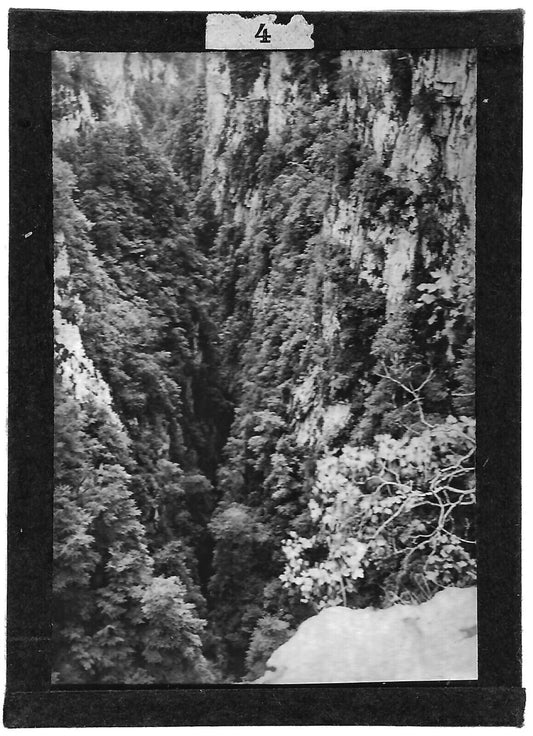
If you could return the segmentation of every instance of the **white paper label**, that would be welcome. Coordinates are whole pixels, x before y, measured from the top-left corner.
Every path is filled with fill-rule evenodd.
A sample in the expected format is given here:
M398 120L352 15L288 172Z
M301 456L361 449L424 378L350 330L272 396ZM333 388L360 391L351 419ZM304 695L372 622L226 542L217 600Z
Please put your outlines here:
M308 23L302 15L294 15L288 24L280 24L276 22L277 14L264 14L251 18L245 18L237 14L226 14L212 13L207 16L206 35L206 49L219 50L236 50L255 49L260 50L283 49L314 49L314 41L311 37L314 29L313 25Z

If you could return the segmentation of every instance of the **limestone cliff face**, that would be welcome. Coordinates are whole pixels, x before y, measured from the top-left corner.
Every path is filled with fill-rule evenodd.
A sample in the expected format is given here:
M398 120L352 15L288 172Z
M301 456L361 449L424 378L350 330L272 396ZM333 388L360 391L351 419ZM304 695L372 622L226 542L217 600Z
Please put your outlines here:
M80 323L83 318L84 306L77 294L73 293L70 288L70 268L63 235L61 231L56 234L56 243L57 255L55 263L54 314L54 338L57 361L57 373L65 389L82 405L89 402L96 408L101 409L108 422L122 430L122 423L114 410L112 396L109 387L86 352L80 331Z
M226 223L244 224L246 235L254 231L254 225L262 215L265 191L260 181L240 188L235 166L250 148L250 126L266 148L279 149L299 110L308 103L320 110L324 105L334 106L340 127L347 128L367 162L353 174L350 185L322 193L332 201L324 212L320 235L339 252L349 254L350 263L359 280L385 295L387 316L395 315L413 288L413 273L417 259L429 270L433 269L445 296L473 304L474 281L476 105L476 50L432 50L425 52L351 51L340 52L334 101L326 82L318 85L311 100L306 96L288 53L272 51L266 63L255 68L244 94L231 75L231 54L210 54L207 64L204 178L214 180L213 195L217 211ZM325 405L318 395L312 374L307 375L293 397L295 414L305 405L304 394L314 395L305 407L306 417L298 435L302 443L320 441L322 425L328 437L349 417L344 404ZM337 287L326 278L322 286L321 305L322 337L332 345L339 334ZM441 245L446 265L437 264L427 225L427 208L442 207L438 216L448 235ZM433 187L436 175L449 186L450 207L444 207ZM457 291L466 278L469 282L468 294L457 296ZM387 182L380 193L374 197L379 182Z
M61 114L55 116L53 133L56 140L74 135L83 128L93 126L101 119L110 120L119 125L141 124L141 116L136 100L136 92L141 85L149 85L164 88L170 98L175 90L190 83L191 78L197 79L202 76L204 61L201 55L183 53L153 54L138 52L111 52L85 53L56 51L54 55L55 74L54 103L60 110Z
M474 50L431 50L426 52L352 51L339 52L333 85L322 70L311 96L302 82L302 68L315 62L311 54L304 65L287 52L258 53L250 60L232 53L180 54L107 53L82 55L59 52L54 56L58 69L55 102L61 113L54 124L54 136L58 141L104 119L125 125L139 123L141 117L136 92L142 84L159 87L170 100L174 91L195 84L205 92L202 180L208 184L219 222L226 228L235 227L243 232L241 240L249 248L263 213L266 189L257 168L261 152L280 150L300 110L309 105L319 112L326 104L365 161L344 183L322 191L317 183L316 208L322 218L320 236L338 253L346 254L358 280L384 295L389 318L399 311L412 286L416 259L434 272L437 285L445 298L468 302L473 310L475 207L476 54ZM345 403L328 401L320 396L316 368L304 375L292 395L293 414L301 424L297 434L300 444L327 441L342 429L350 414ZM326 275L320 288L320 337L332 347L339 337L338 288ZM438 215L446 232L441 244L442 263L437 263L428 231L428 207L440 208ZM436 170L441 181L448 182L449 206L432 200L443 196L432 188ZM256 310L264 303L265 282L262 278L250 300ZM80 81L77 85L62 83L61 69ZM325 209L318 197L330 199ZM328 255L317 252L317 262Z
M476 81L476 54L474 50L433 50L420 55L399 52L391 61L391 51L342 51L339 56L339 76L345 89L336 102L339 118L347 116L355 139L373 152L376 162L392 180L417 192L421 189L421 181L437 162L442 168L442 174L457 184L468 220L465 238L472 239L475 226L475 171ZM217 182L215 198L220 209L223 193L235 188L226 153L239 150L252 115L256 128L264 127L265 142L275 146L302 100L298 80L292 72L287 52L272 52L257 70L248 89L243 92L231 80L229 55L220 51L207 54L153 54L117 52L83 55L82 63L91 67L92 75L107 92L102 116L123 125L139 122L139 112L135 103L135 89L143 82L161 84L172 96L172 91L200 78L205 67L204 179L213 175ZM363 206L357 191L353 191L347 196L340 196L324 217L323 234L333 237L340 247L350 248L354 262L367 258L373 241L388 239L392 245L385 264L384 283L391 304L401 298L414 253L417 222L405 222L393 227L384 223L382 229L370 233L361 221ZM83 84L74 90L58 84L65 107L71 107L55 125L54 134L59 138L71 135L85 125L95 124L98 118L94 103ZM80 56L66 52L55 52L56 60L69 72ZM254 197L250 190L244 198L233 198L237 217L242 217L241 207ZM314 102L319 108L327 94L319 90Z
M206 109L204 141L203 178L205 179L214 174L219 181L218 175L222 167L217 155L221 140L226 126L227 102L231 91L230 86L229 72L223 53L215 52L208 56L206 71ZM217 197L217 201L221 200L220 192Z
M197 58L192 63L189 54L160 55L122 52L104 53L86 53L54 52L54 113L53 129L54 145L74 137L84 130L96 127L102 121L112 121L119 125L139 125L141 120L140 111L135 101L136 89L143 84L164 86L169 92L183 84L188 74L201 75L201 60ZM59 374L65 385L81 403L90 401L103 410L111 423L121 427L121 421L114 411L111 390L86 352L80 331L85 307L79 296L71 288L71 271L65 234L60 230L55 233L55 256L54 272L55 290L54 325ZM74 216L83 220L83 227L91 227L78 209Z
M339 54L339 76L345 89L337 101L339 119L346 115L355 140L373 152L376 163L395 184L420 193L423 179L437 163L441 168L441 174L455 183L463 203L467 222L463 239L472 243L475 225L475 174L476 78L476 55L474 50L431 50L425 54L415 55L400 52L391 60L391 51L344 51ZM213 178L215 182L214 198L220 214L224 197L232 194L234 215L237 220L247 219L252 202L258 207L253 186L244 196L235 196L235 183L229 162L232 152L239 152L252 117L255 127L262 130L267 145L278 146L285 126L290 124L294 112L302 103L301 93L286 52L271 52L244 93L231 79L229 55L219 51L202 55L173 54L163 55L117 52L84 55L83 63L90 65L94 76L107 92L103 116L120 124L139 123L139 112L135 102L135 89L143 82L161 84L170 94L176 89L201 76L205 67L204 179ZM417 219L408 215L393 225L385 219L380 227L369 230L364 223L364 182L357 182L359 189L338 197L324 216L323 235L334 239L339 248L349 248L354 264L363 262L369 274L374 270L373 245L385 241L390 245L381 274L390 310L399 302L409 285L409 277L419 238ZM85 87L74 90L58 86L69 110L54 126L54 135L61 138L72 134L84 126L96 124L97 114ZM58 51L56 58L68 71L76 61L75 55ZM318 91L315 102L318 108L323 102Z
M441 165L441 175L457 184L466 216L465 245L472 245L475 228L475 185L476 69L476 52L472 50L432 50L414 60L410 54L396 61L405 80L403 89L396 89L389 51L345 51L340 53L340 74L350 88L338 99L338 116L348 115L354 138L373 152L376 165L382 165L385 173L392 181L417 193L422 189L422 181L436 164ZM247 96L236 100L231 84L227 55L223 53L210 54L207 63L206 87L207 103L206 114L204 176L215 174L217 180L216 199L220 209L223 189L233 184L224 158L216 155L224 142L229 150L237 149L243 137L244 126L256 102L267 100L267 111L262 123L266 126L266 143L276 145L295 108L302 104L297 80L290 76L290 65L285 52L272 52L267 67L259 74ZM339 248L350 248L353 262L365 261L370 272L372 244L384 240L390 245L383 269L382 277L390 308L400 300L408 287L418 238L418 222L412 216L395 225L385 222L380 228L369 231L361 221L364 211L363 191L351 191L349 196L341 196L324 217L323 234L334 239ZM238 202L236 208L238 218L242 213ZM321 103L319 92L315 103L319 107ZM254 192L248 192L247 200L251 200Z
M377 163L384 165L384 171L392 180L416 192L421 192L421 182L435 165L441 165L441 175L453 181L458 187L468 221L464 237L464 247L472 246L475 226L475 165L476 78L475 51L461 50L432 50L412 67L410 99L404 101L408 111L403 122L394 91L391 67L384 52L345 52L342 56L342 67L364 80L358 99L347 98L343 101L353 120L354 132L360 127L359 135L374 152ZM386 222L371 233L360 223L364 211L359 199L340 200L337 208L328 213L326 230L342 244L349 245L354 262L365 261L371 271L370 249L373 243L384 241L390 244L382 275L386 291L389 310L393 310L409 287L409 278L419 237L419 223L415 216L407 216L404 221L393 226Z

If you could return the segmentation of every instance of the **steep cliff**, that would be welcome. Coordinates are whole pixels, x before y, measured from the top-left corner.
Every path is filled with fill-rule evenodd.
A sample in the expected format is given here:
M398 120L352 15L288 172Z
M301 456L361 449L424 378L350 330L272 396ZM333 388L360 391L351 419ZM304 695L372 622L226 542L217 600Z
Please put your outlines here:
M58 355L58 374L74 382L74 400L83 405L89 391L127 440L127 492L134 499L156 573L183 581L185 602L208 621L203 650L229 678L259 676L270 653L303 621L319 609L340 604L354 608L426 601L444 587L475 582L474 475L474 293L476 52L465 50L175 54L57 54L54 63L54 133L63 224L57 223L58 340L67 351Z
M473 365L475 174L475 51L365 52L346 51L338 56L287 54L209 57L206 79L207 100L213 99L213 125L207 127L206 150L213 151L205 172L220 223L213 250L226 264L218 283L221 293L228 292L227 272L235 298L227 302L223 326L228 353L241 370L230 378L237 409L218 483L224 495L211 527L217 540L211 589L221 636L231 627L236 662L251 641L281 621L293 626L316 607L336 603L386 605L401 600L423 600L444 584L474 581L472 530L473 478ZM247 537L236 534L230 512L237 506L251 520ZM455 463L461 468L456 477L458 498L448 496L445 468ZM229 589L241 615L226 603ZM268 538L255 526L268 520ZM450 450L447 459L440 454L441 442Z

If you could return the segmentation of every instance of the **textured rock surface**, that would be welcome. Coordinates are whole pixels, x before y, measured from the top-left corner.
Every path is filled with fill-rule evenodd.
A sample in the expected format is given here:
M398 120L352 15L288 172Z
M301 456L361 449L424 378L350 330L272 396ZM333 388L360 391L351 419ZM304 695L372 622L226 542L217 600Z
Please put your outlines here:
M357 95L346 91L333 102L340 120L345 117L354 136L389 180L391 187L404 188L427 199L428 193L424 191L436 168L453 183L463 207L454 206L445 225L455 228L462 208L464 221L447 268L454 284L461 280L465 264L471 263L475 236L475 138L476 112L476 50L439 49L418 56L412 61L408 103L402 115L388 51L341 51L339 58L341 74L357 86ZM261 218L263 191L252 186L238 196L234 192L235 182L225 156L219 155L220 141L224 140L228 151L238 150L253 110L256 129L264 131L266 144L280 146L283 132L305 102L291 71L289 56L283 51L271 52L268 71L262 70L244 97L234 100L227 53L209 54L206 73L206 125L204 133L204 177L214 176L213 198L218 212L237 225L244 224L247 237ZM411 289L416 257L428 265L432 256L422 225L412 207L393 222L389 214L368 226L366 194L368 182L363 178L350 193L340 193L325 211L320 235L341 252L351 253L351 268L359 271L359 279L385 295L387 315L393 315L400 309ZM300 445L310 445L327 441L321 430L323 416L329 410L326 399L314 390L313 411L304 419L298 436ZM335 289L325 278L322 297L324 339L332 344L338 331L337 298ZM315 101L318 108L329 103L320 91ZM376 254L384 247L383 264Z
M58 282L62 281L68 284L70 279L70 267L62 233L56 236L56 245L58 252L55 262L54 317L54 338L56 355L61 356L56 366L57 374L66 390L71 392L79 403L90 402L102 411L110 423L122 430L122 423L114 410L110 388L103 378L86 352L78 324L71 321L65 317L64 312L69 303L77 309L80 315L83 314L84 306L79 297L58 289Z
M256 684L400 681L451 680L477 679L476 587L462 589L450 588L438 593L431 601L418 605L397 605L383 610L365 609L353 610L342 607L328 608L303 623L293 637L275 651L268 661L266 674Z

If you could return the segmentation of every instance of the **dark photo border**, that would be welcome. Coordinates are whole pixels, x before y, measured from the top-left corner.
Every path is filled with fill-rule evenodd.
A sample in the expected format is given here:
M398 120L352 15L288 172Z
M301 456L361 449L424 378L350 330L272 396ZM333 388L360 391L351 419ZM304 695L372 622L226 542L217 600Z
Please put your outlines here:
M477 330L478 567L479 671L476 682L410 683L377 685L152 687L51 688L50 680L53 466L53 258L51 142L51 50L94 51L204 51L206 13L90 12L11 10L9 19L10 77L10 330L7 686L4 707L6 727L245 725L352 725L521 726L525 696L521 684L520 441L520 246L522 158L522 11L442 12L302 13L314 27L315 50L401 48L478 48L478 71L476 278ZM279 20L286 23L294 13L278 13Z

